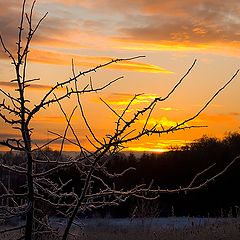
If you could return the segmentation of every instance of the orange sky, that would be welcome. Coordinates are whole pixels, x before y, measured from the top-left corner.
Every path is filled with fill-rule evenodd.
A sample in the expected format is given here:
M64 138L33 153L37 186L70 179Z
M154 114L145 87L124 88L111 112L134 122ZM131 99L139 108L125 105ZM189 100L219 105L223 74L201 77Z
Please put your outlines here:
M82 71L113 59L143 55L147 57L111 65L91 75L92 82L95 87L99 87L120 76L125 77L100 93L85 94L82 98L86 115L97 136L101 138L113 131L116 117L100 99L101 98L120 114L135 94L143 94L136 99L127 113L129 118L137 110L145 106L156 97L165 96L192 64L194 59L198 59L197 64L184 82L171 98L157 106L149 122L149 126L157 124L169 127L195 114L222 85L236 72L240 65L240 4L238 0L221 1L217 0L154 0L150 1L144 0L135 1L131 0L114 1L110 0L37 0L35 18L39 19L46 11L48 15L44 21L34 39L29 57L28 78L38 78L42 79L29 87L27 95L32 105L38 103L46 91L57 82L61 82L71 77L71 62L74 58L76 71ZM128 150L135 151L165 151L171 146L181 145L200 137L204 134L219 137L230 131L238 131L240 126L239 90L240 86L239 75L229 87L214 100L207 110L191 123L195 125L207 125L207 128L193 129L174 133L159 137L150 137L131 143ZM62 134L66 125L64 117L56 105L42 112L33 120L32 125L35 129L33 136L35 142L40 145L54 137L49 130ZM21 7L21 0L0 0L0 31L9 49L16 49L17 30ZM15 77L7 56L0 50L0 88L13 93L15 88L14 84L9 82ZM89 134L79 117L79 109L71 121L76 130L82 143L88 145L85 135ZM0 140L19 136L18 131L10 129L0 120ZM69 115L76 104L75 98L62 102L66 111ZM81 86L88 84L90 75L81 79ZM67 143L64 150L74 150L73 146ZM135 128L139 129L144 123L144 117ZM58 149L58 141L50 146ZM70 133L69 138L74 141L74 137ZM0 95L1 103L4 96ZM58 90L58 95L63 90Z

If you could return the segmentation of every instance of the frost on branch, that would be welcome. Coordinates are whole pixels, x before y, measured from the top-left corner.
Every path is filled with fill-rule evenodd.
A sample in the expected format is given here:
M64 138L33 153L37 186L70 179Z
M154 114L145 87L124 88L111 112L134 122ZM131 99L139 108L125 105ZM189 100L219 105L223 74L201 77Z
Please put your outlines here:
M132 166L120 172L111 172L108 168L108 162L131 142L136 141L145 136L156 135L160 137L165 134L192 128L205 127L191 125L191 121L198 117L208 106L237 76L239 69L194 115L165 129L162 125L157 124L150 126L149 121L153 113L159 108L160 104L170 98L190 73L196 63L196 59L187 71L166 96L162 97L157 97L144 107L135 111L130 117L127 113L132 107L133 103L140 95L136 94L121 113L117 112L114 108L103 99L100 99L103 103L115 117L115 126L112 132L106 134L103 138L96 135L94 127L90 123L84 109L82 97L89 93L102 91L123 78L122 76L112 79L106 84L96 87L91 77L88 84L82 85L80 80L85 76L89 76L99 70L109 65L124 61L131 61L145 56L137 56L129 58L118 58L81 72L76 70L73 61L72 66L72 76L68 79L55 83L43 96L40 101L36 102L32 99L28 99L26 94L29 90L30 85L41 79L37 78L27 79L27 64L30 51L30 46L36 32L47 15L46 13L37 23L33 25L33 17L35 2L34 0L28 14L26 10L26 0L24 0L18 31L17 47L16 52L10 50L2 36L0 38L3 49L10 59L16 75L11 82L16 85L15 91L0 90L0 116L2 123L16 131L16 138L0 139L0 145L12 150L18 151L18 161L12 161L8 159L0 159L0 167L2 175L8 177L13 174L18 180L18 186L13 188L6 180L0 181L0 218L5 220L15 217L22 217L26 219L25 225L13 228L5 229L0 233L15 231L23 229L21 238L30 240L42 235L47 236L51 235L60 236L62 240L66 240L71 233L71 228L78 214L107 206L118 205L125 201L132 196L143 199L156 199L161 194L193 191L203 187L225 173L233 163L240 159L238 155L223 170L210 178L196 184L196 180L206 172L214 167L214 165L197 174L189 184L175 189L163 189L159 186L154 186L153 182L148 185L144 183L123 189L116 186L115 179L122 178L130 171L135 171ZM53 105L57 105L65 118L66 126L64 131L60 133L48 130L53 138L42 145L37 144L31 137L35 130L31 127L33 119L40 113ZM79 136L72 123L73 116L78 112L88 132L87 136ZM50 215L60 215L66 218L66 224L63 231L59 231L51 224ZM80 150L77 157L66 157L63 153L63 149L66 142L75 146ZM70 115L65 112L62 101L76 97L76 102ZM50 155L46 149L50 143L60 142L60 147L58 153ZM64 180L64 175L71 171L77 172L79 180L77 185L73 185L73 179ZM82 143L88 141L91 149Z

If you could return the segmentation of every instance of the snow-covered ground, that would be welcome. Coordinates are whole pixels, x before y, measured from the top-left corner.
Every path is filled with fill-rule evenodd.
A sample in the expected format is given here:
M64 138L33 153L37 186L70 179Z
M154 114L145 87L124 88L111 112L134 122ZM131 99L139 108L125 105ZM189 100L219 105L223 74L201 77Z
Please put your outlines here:
M124 239L133 240L142 240L151 239L156 240L160 239L165 240L214 240L218 239L225 240L240 240L240 218L206 218L172 217L167 218L140 218L130 219L102 218L78 219L73 225L71 229L71 237L73 235L85 240L120 240ZM62 218L57 218L51 218L51 222L58 230L59 235L61 236L66 225L66 220ZM0 240L10 240L17 239L23 234L19 231L1 234L0 235ZM47 235L43 235L41 239L61 239L57 236L52 236L51 238ZM14 225L0 225L0 230L3 230ZM25 223L21 220L13 223L17 225L22 225Z
M169 217L167 218L137 218L133 219L121 218L99 218L83 219L79 219L75 222L78 226L85 227L102 227L125 228L138 228L136 227L143 228L141 227L151 228L152 230L161 228L162 229L167 229L172 228L179 229L189 227L199 226L203 226L207 224L219 223L223 223L237 220L236 219L228 218L209 218L187 217ZM66 219L57 218L51 220L57 225L66 225Z

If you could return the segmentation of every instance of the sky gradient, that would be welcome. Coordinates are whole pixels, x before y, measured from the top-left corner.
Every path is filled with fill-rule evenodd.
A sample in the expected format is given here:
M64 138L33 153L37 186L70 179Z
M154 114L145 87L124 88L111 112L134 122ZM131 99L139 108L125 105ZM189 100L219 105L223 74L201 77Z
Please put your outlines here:
M192 64L195 58L199 61L183 83L167 101L158 105L150 120L149 125L157 123L166 127L170 127L179 122L194 115L211 97L237 70L240 66L240 2L236 0L223 1L219 0L151 0L124 0L120 1L104 0L38 0L36 5L35 16L36 21L47 11L49 16L43 22L32 43L28 67L29 78L35 78L40 77L41 81L32 84L27 95L32 104L39 101L41 97L54 83L62 81L72 76L71 67L72 58L78 71L82 71L113 59L143 55L147 57L110 65L91 75L94 86L100 86L120 76L125 77L100 93L85 94L82 100L86 115L94 129L97 136L101 137L110 133L114 128L115 116L100 99L100 97L119 113L121 112L135 94L144 94L137 98L129 112L129 117L137 109L143 108L156 97L165 96ZM239 99L240 79L239 75L229 87L214 100L207 110L191 123L195 125L207 125L207 128L192 129L163 136L146 138L130 144L128 151L165 151L171 146L180 146L206 134L212 136L221 137L229 131L238 131L240 126L240 114ZM16 47L17 33L21 8L21 0L0 0L0 32L8 48L13 51ZM49 131L62 133L67 123L57 105L42 112L34 119L32 125L35 129L33 137L39 145L54 137ZM0 88L13 93L16 86L9 81L14 79L14 74L8 57L1 49L0 54ZM88 133L77 114L73 117L72 122L81 140L88 144L85 137ZM0 131L1 139L18 136L17 131L9 129L1 120ZM76 104L76 98L63 102L64 108L69 115ZM88 82L90 75L82 78L83 85ZM65 150L75 150L72 146L66 144ZM139 119L139 127L144 123L144 119ZM50 146L58 149L58 142ZM27 1L27 6L30 7L31 1Z

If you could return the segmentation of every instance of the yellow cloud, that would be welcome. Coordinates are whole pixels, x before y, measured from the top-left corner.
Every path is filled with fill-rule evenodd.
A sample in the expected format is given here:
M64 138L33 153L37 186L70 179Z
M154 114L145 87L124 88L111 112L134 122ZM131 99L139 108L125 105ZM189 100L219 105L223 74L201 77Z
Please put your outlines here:
M117 48L128 50L132 50L153 51L179 51L204 50L213 48L211 45L202 43L193 43L189 41L182 42L166 41L156 42L152 41L148 42L141 41L137 41L126 39L116 39L116 43L117 41L118 43L116 47ZM213 47L216 48L216 45Z
M181 109L169 107L162 107L158 109L161 109L159 110L168 111L180 111Z
M124 106L128 105L131 100L134 96L130 94L118 93L114 93L104 98L104 102L105 100L108 104L120 106ZM136 97L136 98L132 103L132 105L135 105L144 103L148 103L152 101L153 100L159 96L155 94L144 94Z
M131 147L127 148L128 151L141 152L155 152L160 153L169 151L169 149L157 148L140 147L135 146L137 147Z
M118 68L119 69L128 70L133 70L141 72L145 72L158 73L172 74L173 72L157 66L148 64L145 64L137 62L125 61L127 62L123 62L119 63Z
M214 53L226 53L239 56L240 50L239 51L240 43L239 41L237 41L226 42L219 40L220 41L201 43L197 43L189 40L181 41L157 41L159 42L151 41L123 39L114 39L117 43L115 47L118 49L130 50L145 51L206 51ZM200 29L198 29L198 34L205 34L202 32L200 32ZM197 29L193 30L197 32Z
M165 116L164 116L159 119L154 118L150 118L148 122L148 125L156 125L156 124L160 126L162 125L164 127L169 127L176 126L177 122L175 121L170 120ZM145 123L145 120L141 120L142 123Z
M191 141L187 141L179 139L160 140L157 138L150 142L138 142L136 146L136 144L133 144L127 148L128 151L147 152L155 152L159 153L166 152L170 150L174 147L181 147L185 145Z

